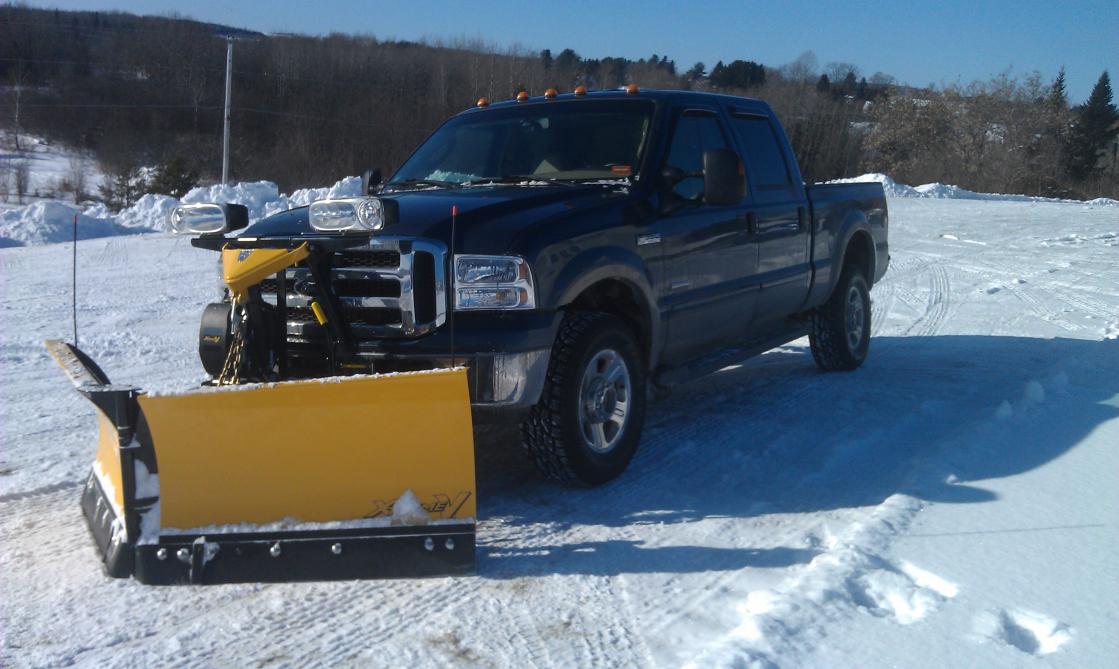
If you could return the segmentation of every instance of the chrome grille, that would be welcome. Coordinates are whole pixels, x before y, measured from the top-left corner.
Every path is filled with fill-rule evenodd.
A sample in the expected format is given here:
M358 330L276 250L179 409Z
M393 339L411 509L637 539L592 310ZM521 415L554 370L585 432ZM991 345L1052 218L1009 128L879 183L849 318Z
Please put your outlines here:
M446 300L445 283L446 248L438 242L389 238L373 238L367 247L351 248L334 255L330 272L333 287L353 336L358 340L417 337L439 328L446 320ZM297 266L286 270L287 335L290 343L313 343L322 337L323 329L314 318L309 306L317 293L308 268ZM276 304L277 280L270 277L261 283L262 298L268 303Z

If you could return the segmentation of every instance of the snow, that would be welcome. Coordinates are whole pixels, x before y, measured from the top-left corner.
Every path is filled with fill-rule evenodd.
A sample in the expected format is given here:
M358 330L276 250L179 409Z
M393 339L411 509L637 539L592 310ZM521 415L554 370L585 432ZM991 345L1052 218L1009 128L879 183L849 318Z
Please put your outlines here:
M283 666L473 666L1042 667L1119 667L1116 620L1119 472L1119 208L1081 203L890 196L892 266L873 292L874 336L869 361L855 373L817 372L803 339L694 383L651 407L641 447L624 477L601 488L573 489L541 482L504 431L478 430L478 568L475 576L419 580L152 588L104 577L76 503L95 451L96 418L40 343L70 336L69 246L50 244L0 250L0 355L0 666ZM115 381L146 387L183 387L206 378L196 357L198 316L215 294L214 255L165 234L90 238L78 243L79 343Z
M408 489L394 502L391 519L391 525L426 525L430 523L431 519L412 490Z
M956 186L937 183L924 184L914 187L898 183L888 176L880 173L869 173L860 176L829 181L826 183L852 183L875 182L882 184L887 196L891 197L981 200L987 201L1024 202L1080 203L1089 206L1119 206L1119 200L1102 197L1084 201L1024 195L984 193L979 193Z
M51 200L45 200L18 207L0 206L0 248L71 241L73 216L78 213L79 239L138 233L169 232L168 214L181 201L169 196L156 194L145 194L132 205L114 214L102 203L91 203L80 207ZM361 189L361 177L347 177L328 187L296 190L290 194L281 194L276 184L266 181L196 187L182 197L182 203L217 202L240 204L248 207L250 222L294 207L303 206L320 199L359 196Z

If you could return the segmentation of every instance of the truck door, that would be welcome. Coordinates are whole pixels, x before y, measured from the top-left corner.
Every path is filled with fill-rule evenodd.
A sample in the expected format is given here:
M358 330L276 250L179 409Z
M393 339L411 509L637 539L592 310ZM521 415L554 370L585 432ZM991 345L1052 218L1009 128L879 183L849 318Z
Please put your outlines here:
M755 331L764 331L772 324L798 311L807 297L811 275L809 256L810 236L807 203L802 185L793 181L792 174L770 119L764 115L733 113L731 122L741 153L745 156L749 191L756 218L756 240L758 247L758 279L761 285L755 310Z
M686 176L670 188L665 188L656 228L662 235L666 289L665 299L669 321L664 356L667 363L698 356L721 343L739 339L751 321L756 291L751 290L750 281L756 270L757 250L748 234L744 205L714 206L703 203L703 176ZM731 148L731 141L714 109L682 109L678 114L663 168L676 168L688 175L702 174L703 150L715 148Z

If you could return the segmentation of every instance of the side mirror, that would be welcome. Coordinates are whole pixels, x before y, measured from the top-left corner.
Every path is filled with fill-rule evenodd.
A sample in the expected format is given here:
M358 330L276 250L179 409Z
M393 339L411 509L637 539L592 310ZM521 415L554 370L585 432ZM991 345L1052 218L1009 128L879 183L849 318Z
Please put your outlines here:
M737 153L729 149L710 149L703 152L704 201L708 204L715 205L729 205L738 204L745 197L745 174L743 165Z
M362 178L362 195L371 195L375 194L379 191L379 187L383 181L382 171L378 168L364 171Z
M681 181L690 175L677 167L669 166L665 166L661 173L661 178L666 190L671 190Z

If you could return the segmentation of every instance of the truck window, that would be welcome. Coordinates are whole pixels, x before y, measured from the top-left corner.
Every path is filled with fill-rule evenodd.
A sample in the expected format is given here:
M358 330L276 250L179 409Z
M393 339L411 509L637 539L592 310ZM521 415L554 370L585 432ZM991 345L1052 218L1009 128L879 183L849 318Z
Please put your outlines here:
M666 161L666 166L679 168L686 173L694 173L701 172L703 168L703 150L729 147L713 112L687 111L679 118L673 136ZM696 176L683 179L673 189L674 194L684 199L695 201L699 200L703 193L703 177Z
M745 156L745 161L756 193L764 200L764 192L787 188L791 183L791 179L785 158L769 120L761 117L747 116L735 116L732 125Z
M434 133L397 172L390 182L404 182L410 179L447 181L458 183L508 178L573 180L621 179L637 177L653 114L653 105L646 100L575 100L532 104L466 113L453 118Z

